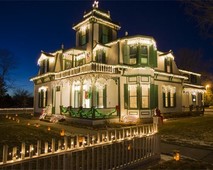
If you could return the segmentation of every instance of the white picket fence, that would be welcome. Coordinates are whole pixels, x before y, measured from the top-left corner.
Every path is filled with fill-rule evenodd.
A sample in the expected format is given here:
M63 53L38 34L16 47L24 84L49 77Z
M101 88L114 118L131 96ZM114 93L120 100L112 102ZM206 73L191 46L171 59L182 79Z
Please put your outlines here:
M24 143L19 147L14 147L10 149L7 145L3 146L2 162L0 162L0 169L40 169L70 169L115 169L119 169L130 166L134 164L141 163L148 160L159 159L160 157L159 145L160 143L158 133L157 134L158 129L156 124L149 124L145 125L135 126L112 129L105 131L101 131L94 135L89 135L84 136L78 135L71 137L65 137L57 142L53 138L51 143L46 142L42 145L41 141L37 141L37 145L32 145L28 146Z
M33 115L34 109L32 108L0 108L0 114L12 114L17 113L15 114L24 113L32 113Z

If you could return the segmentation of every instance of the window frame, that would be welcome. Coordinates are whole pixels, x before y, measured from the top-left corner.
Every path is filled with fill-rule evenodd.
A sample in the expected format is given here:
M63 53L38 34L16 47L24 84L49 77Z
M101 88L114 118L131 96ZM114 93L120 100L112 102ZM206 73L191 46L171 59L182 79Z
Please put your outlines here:
M38 96L38 107L41 108L45 108L47 105L48 93L47 89L41 89L40 91L39 89Z
M150 88L149 84L142 84L140 85L141 95L141 102L140 100L141 104L141 109L149 109L150 103ZM147 106L148 107L143 107L143 98L147 98L147 103L148 101ZM146 86L147 88L147 94L144 95L143 88L143 86Z
M139 61L141 65L148 65L148 62L149 54L147 45L140 45L140 49L139 47L140 51L139 50L140 57L140 61ZM142 48L143 48L146 47L146 53L141 52L143 51ZM146 59L146 63L144 63L143 64L142 59Z
M163 90L163 107L168 108L175 108L176 106L176 91L169 90L165 90L164 92Z

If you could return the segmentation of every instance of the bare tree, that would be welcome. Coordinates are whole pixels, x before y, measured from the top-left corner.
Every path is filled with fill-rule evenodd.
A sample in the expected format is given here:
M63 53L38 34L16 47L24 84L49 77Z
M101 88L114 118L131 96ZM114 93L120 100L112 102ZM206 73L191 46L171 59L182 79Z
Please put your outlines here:
M211 0L181 0L181 1L184 5L185 10L186 14L193 18L197 23L200 30L202 34L209 38L213 38L213 1Z
M22 89L19 89L15 90L13 97L13 98L15 102L16 107L32 107L33 98L31 93L30 93L26 90Z
M201 50L194 50L186 48L182 48L180 49L179 49L175 55L176 62L179 68L185 70L189 70L197 72L201 72L201 70L199 70L203 68L199 67L198 67L202 60L202 54Z
M14 70L16 63L15 65L15 60L13 55L9 50L5 49L0 49L0 96L4 96L6 93L9 86L9 73L13 68Z

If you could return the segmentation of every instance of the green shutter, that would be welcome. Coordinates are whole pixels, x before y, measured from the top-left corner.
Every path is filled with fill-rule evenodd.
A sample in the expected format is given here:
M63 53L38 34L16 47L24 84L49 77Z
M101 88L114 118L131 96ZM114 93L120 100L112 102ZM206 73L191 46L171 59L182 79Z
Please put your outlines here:
M149 48L149 65L152 67L157 67L157 50L155 50L152 44Z
M170 67L171 73L173 73L173 69L172 60L170 57Z
M109 42L112 41L112 29L110 28L108 28L108 35L109 33L108 37L109 36L108 40Z
M107 89L106 85L105 88L103 90L103 104L105 109L106 107L106 103L107 99L105 98L107 98L106 91L106 87Z
M150 87L150 109L154 109L154 108L158 107L158 86L153 84L151 84Z
M128 109L128 84L124 84L124 108L127 109Z
M83 45L82 44L81 37L81 32L79 30L78 34L79 42L79 46Z
M128 47L127 42L125 42L123 48L123 60L124 64L129 64L129 45Z
M38 107L41 108L41 93L39 91L38 96Z
M86 43L90 42L89 41L89 29L86 29Z
M154 85L154 89L155 97L155 108L158 107L158 85Z
M99 41L101 44L103 40L102 39L103 26L100 24L99 25Z
M163 92L163 107L166 107L166 100L165 96L166 96L165 92Z
M98 108L99 104L99 91L96 91L96 96L95 94L96 98L96 105Z
M44 107L48 106L47 105L48 97L48 91L46 89L46 95L45 106Z
M167 71L167 58L164 58L164 69L166 73Z
M40 93L41 101L41 106L43 109L44 105L43 103L45 102L43 101L44 99L44 92L45 91L41 90L41 95Z
M174 96L174 107L176 107L176 94L175 92L173 98Z
M170 96L171 96L170 92L168 92L168 107L171 107L171 102L170 104L171 100Z
M142 88L139 84L137 87L137 108L142 108L142 104L141 106L142 100L141 102L142 98L142 93L141 95L142 89L140 88Z
M140 65L141 65L141 46L139 44L137 47L137 52L136 57L137 63L135 64Z

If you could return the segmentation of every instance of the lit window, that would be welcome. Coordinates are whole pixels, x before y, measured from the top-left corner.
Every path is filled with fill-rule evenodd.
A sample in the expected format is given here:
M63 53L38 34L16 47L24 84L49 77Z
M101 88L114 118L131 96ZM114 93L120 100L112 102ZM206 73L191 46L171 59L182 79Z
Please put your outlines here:
M104 50L97 50L96 53L96 62L101 63L106 63L106 54Z
M172 59L170 58L165 58L165 71L169 73L172 73Z
M194 94L192 94L192 103L196 103L196 95Z
M104 25L100 25L99 28L99 42L104 44L110 42L112 39L112 30L108 27Z
M49 60L48 59L44 59L43 61L42 59L42 62L40 66L40 73L43 74L49 72Z
M136 59L137 51L137 46L130 46L129 50L130 48L129 52L130 60L130 64L136 64L137 62L137 57Z
M85 45L88 41L88 29L82 29L79 33L79 42L80 46L81 46Z
M90 108L91 106L91 101L92 95L91 88L88 84L84 84L83 87L83 102L82 100L83 104L83 107L86 108Z
M171 86L164 86L163 89L163 103L164 107L175 107L176 105L176 88Z
M65 60L64 64L65 62L65 67L63 68L68 69L72 68L72 61L70 60Z
M141 97L142 95L141 103L142 101L141 106L143 108L148 108L149 106L149 85L141 85Z
M147 46L141 46L140 50L141 49L140 55L141 53L141 64L148 64L148 51Z
M81 86L79 84L75 84L74 87L74 106L75 108L79 108L81 103L80 104L80 99L81 91L80 93Z
M129 85L129 99L130 103L129 101L129 107L132 108L137 108L137 85Z
M39 94L38 99L39 99L38 102L38 107L41 108L45 108L47 105L47 89L42 89L44 88L40 89L39 90L38 96Z

